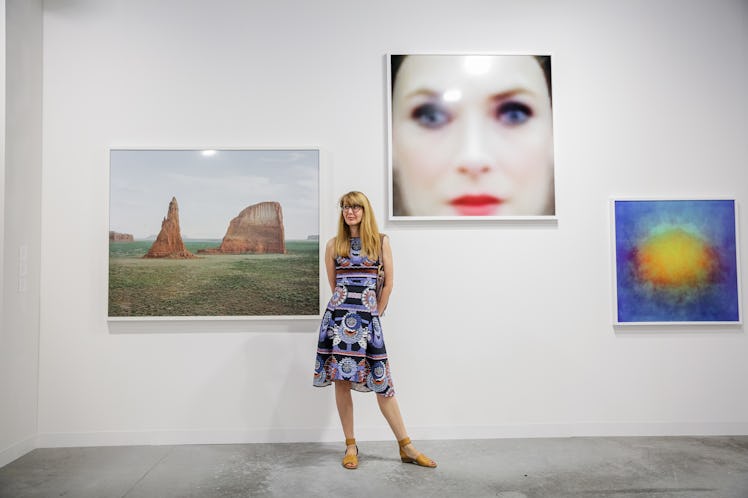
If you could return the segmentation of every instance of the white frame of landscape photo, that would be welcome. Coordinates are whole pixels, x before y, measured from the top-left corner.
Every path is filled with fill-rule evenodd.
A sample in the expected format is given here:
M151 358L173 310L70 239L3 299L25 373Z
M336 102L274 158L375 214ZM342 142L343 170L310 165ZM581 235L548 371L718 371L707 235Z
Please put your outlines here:
M552 221L557 219L556 184L558 169L556 164L551 60L553 54L503 53L400 53L386 55L388 150L388 213L390 221L464 221L527 220ZM483 159L475 158L472 164L456 164L458 157L448 144L475 142L489 134L493 139L489 147L485 141ZM496 107L494 115L530 117L523 123L516 119L481 121L479 131L466 131L464 140L456 139L458 128L474 118L459 118L468 114L488 116L492 105ZM424 126L424 121L411 117L426 105L442 111L444 126ZM400 66L406 57L420 58L410 65L402 98L405 103L398 109L400 98L394 99L393 94L399 95L392 78L401 78ZM542 90L538 90L538 73L522 62L521 57L536 57L544 78ZM436 67L445 64L459 64L460 70L441 70ZM430 123L438 121L436 110L422 119L434 116ZM410 165L395 164L393 157L397 151L400 163ZM485 73L494 69L497 73L488 79Z
M119 148L109 149L109 250L107 316L110 321L165 320L309 319L320 317L319 183L320 171L320 149L314 147L280 148Z

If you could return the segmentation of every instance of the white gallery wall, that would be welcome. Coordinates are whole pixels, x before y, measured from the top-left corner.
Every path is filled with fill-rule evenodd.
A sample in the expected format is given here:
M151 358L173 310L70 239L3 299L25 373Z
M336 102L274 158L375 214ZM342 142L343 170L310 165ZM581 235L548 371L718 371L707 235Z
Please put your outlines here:
M108 146L177 147L262 147L317 146L322 150L321 195L321 238L334 235L337 196L351 188L368 192L384 230L391 236L396 268L395 289L383 326L400 403L413 438L674 434L748 434L748 341L744 326L613 328L608 198L614 195L729 196L748 207L748 8L742 0L532 1L466 0L462 2L407 1L175 0L44 0L43 137L38 445L340 440L333 390L311 387L318 322L163 322L121 326L107 324ZM558 222L414 223L385 221L386 181L385 54L391 52L553 53ZM391 437L372 395L355 394L358 438L383 439ZM743 236L740 260L748 266L748 243ZM748 234L748 214L739 219L741 234Z
M33 449L36 443L37 420L40 296L42 145L42 0L0 2L2 14L1 54L3 73L0 163L0 275L0 422L0 466Z

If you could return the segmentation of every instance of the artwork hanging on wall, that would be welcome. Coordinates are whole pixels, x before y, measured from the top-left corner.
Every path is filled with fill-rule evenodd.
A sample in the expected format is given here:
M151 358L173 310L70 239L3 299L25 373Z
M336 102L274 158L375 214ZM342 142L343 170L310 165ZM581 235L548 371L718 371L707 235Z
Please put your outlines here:
M551 55L536 55L393 54L388 56L389 192L389 220L461 220L556 219L556 205L551 73Z
M110 149L108 313L110 320L189 318L290 318L319 316L319 149L230 149L212 150L192 149Z
M715 199L701 200L664 200L628 199L611 201L614 274L614 321L616 325L639 324L701 324L708 323L731 324L741 323L741 300L739 284L739 270L736 204L734 200Z

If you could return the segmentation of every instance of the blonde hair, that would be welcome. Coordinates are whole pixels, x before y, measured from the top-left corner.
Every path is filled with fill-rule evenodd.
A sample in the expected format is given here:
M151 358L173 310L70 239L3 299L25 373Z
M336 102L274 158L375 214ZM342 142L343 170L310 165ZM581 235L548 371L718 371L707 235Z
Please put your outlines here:
M342 210L342 206L347 205L358 205L362 206L362 220L359 227L359 234L361 241L361 254L366 256L372 260L378 259L381 251L381 246L380 233L369 200L362 192L356 191L352 191L343 195L340 199L339 205L341 208L335 245L335 252L337 256L350 257L350 241L351 237L349 225L345 222Z

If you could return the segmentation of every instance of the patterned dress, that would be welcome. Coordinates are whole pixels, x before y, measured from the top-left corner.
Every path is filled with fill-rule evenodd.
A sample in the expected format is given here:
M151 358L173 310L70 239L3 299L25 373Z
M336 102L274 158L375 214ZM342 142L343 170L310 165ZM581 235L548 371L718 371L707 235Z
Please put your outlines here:
M352 389L364 392L373 391L379 395L390 396L395 394L389 368L386 350L377 307L376 283L379 262L361 255L361 238L351 238L350 258L336 257L336 287L326 309L320 326L313 385L319 387L329 386L335 380L351 381Z

